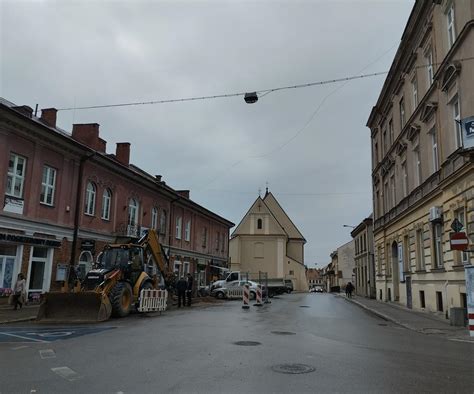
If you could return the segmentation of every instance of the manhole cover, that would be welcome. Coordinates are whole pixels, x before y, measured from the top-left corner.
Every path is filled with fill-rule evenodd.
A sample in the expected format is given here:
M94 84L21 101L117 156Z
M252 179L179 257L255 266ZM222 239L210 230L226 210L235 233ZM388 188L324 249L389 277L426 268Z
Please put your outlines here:
M261 344L260 342L250 341L238 341L233 343L236 345L243 346L257 346Z
M304 364L280 364L271 367L274 372L288 374L301 374L313 372L315 371L315 368L312 366Z
M296 333L287 331L271 331L271 333L278 335L296 335Z
M302 305L304 306L299 306L302 308L308 308L311 306Z

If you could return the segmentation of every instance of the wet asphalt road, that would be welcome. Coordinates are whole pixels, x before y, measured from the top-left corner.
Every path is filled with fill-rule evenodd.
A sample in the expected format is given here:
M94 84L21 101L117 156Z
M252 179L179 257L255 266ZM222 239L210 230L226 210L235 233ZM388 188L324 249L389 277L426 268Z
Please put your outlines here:
M293 294L282 296L263 308L252 307L247 311L242 310L240 303L234 301L212 306L171 311L157 317L132 316L126 319L112 320L99 327L117 327L99 332L88 331L82 336L48 342L57 338L38 335L41 330L31 325L24 330L9 327L10 336L4 335L0 347L0 393L64 393L69 392L92 393L305 393L349 392L353 393L422 392L474 392L474 344L450 341L441 337L419 334L393 325L371 315L342 299L326 294ZM283 374L272 369L282 364L302 364L315 371L302 374ZM238 346L237 341L260 342L255 346ZM58 332L74 332L74 328L58 328ZM23 338L37 338L33 342ZM287 335L275 333L283 330Z

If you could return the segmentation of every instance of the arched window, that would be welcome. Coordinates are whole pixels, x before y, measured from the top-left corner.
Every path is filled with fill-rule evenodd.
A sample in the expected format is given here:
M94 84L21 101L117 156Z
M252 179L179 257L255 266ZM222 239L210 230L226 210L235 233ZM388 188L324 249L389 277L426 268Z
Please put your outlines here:
M258 229L262 229L262 219L259 218L257 221L257 227Z
M92 182L88 182L86 187L85 204L85 214L92 215L96 214L95 213L95 209L96 191L96 187Z
M166 232L166 227L167 219L166 215L167 215L165 210L164 209L161 213L160 222L160 232L161 234L165 234Z
M101 218L105 220L109 220L110 218L111 199L112 195L111 191L109 189L105 189L103 194L102 203L102 211Z
M138 218L139 204L136 200L132 198L129 202L128 221L128 225L131 226L137 226L138 224Z
M158 209L155 207L152 208L151 217L151 228L156 230L157 229L158 219Z

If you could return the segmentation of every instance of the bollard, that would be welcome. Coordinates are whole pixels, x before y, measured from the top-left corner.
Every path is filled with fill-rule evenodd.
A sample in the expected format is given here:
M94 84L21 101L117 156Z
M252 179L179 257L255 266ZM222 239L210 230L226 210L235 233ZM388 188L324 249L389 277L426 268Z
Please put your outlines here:
M249 307L249 301L250 289L249 284L244 284L243 287L243 303L242 308L244 309L248 309Z
M256 304L255 302L254 306L262 306L262 290L260 285L257 286L256 295Z

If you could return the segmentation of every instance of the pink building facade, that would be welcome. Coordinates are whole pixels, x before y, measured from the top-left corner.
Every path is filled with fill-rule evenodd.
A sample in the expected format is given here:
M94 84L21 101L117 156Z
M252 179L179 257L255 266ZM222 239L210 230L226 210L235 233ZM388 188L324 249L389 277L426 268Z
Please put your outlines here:
M179 274L192 273L198 285L204 286L227 265L229 230L234 224L189 199L189 191L176 191L164 183L159 176L152 176L130 163L130 143L118 143L114 154L106 154L106 142L99 137L99 124L74 124L71 134L56 127L56 109L43 109L40 117L35 117L29 107L17 107L5 100L0 100L0 194L2 205L0 211L0 295L8 295L18 273L22 272L27 277L27 287L30 299L37 299L42 292L59 289L66 279L72 264L82 274L90 269L107 243L124 242L138 238L149 228L155 228L169 257L171 268Z

